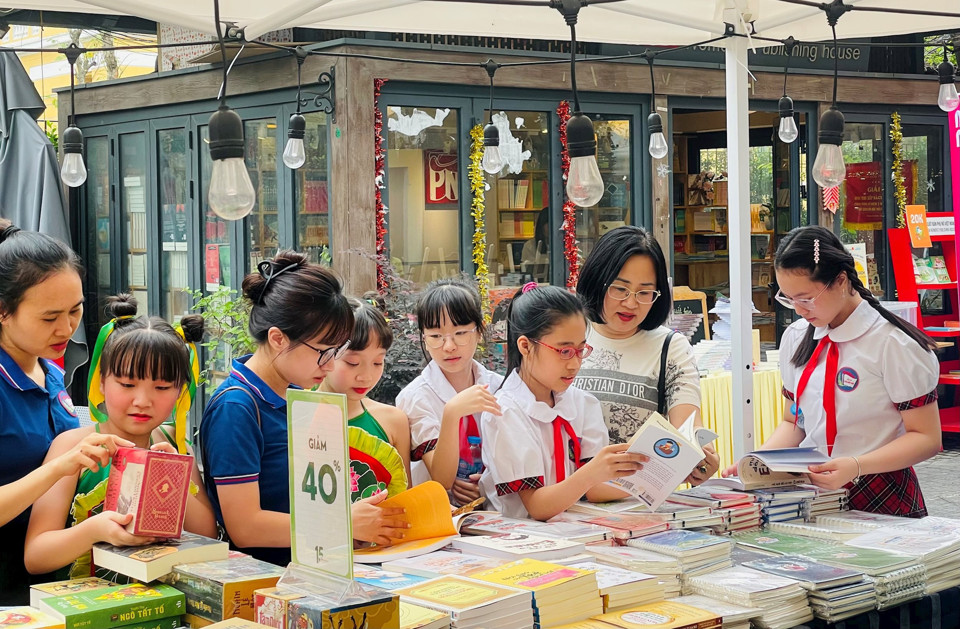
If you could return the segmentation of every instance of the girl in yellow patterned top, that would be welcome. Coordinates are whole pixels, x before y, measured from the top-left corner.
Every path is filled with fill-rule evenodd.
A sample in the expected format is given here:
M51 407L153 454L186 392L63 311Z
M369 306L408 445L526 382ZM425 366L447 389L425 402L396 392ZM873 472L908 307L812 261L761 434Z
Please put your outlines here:
M191 364L192 345L203 336L203 318L196 316L184 317L177 332L169 323L157 318L136 317L137 302L127 294L111 298L108 309L115 318L102 329L94 354L90 380L91 413L97 420L96 425L67 431L54 440L47 455L48 460L58 456L92 433L111 434L134 443L137 447L189 454L185 438L185 421L196 383L196 371ZM25 566L33 574L50 572L70 566L69 577L92 576L96 571L90 561L92 544L103 541L122 546L141 545L155 542L152 538L135 536L124 530L133 515L102 510L110 466L89 470L65 477L35 503L30 519L24 553ZM191 532L216 537L216 528L213 513L205 492L192 490L187 505L184 527ZM163 425L175 411L174 435ZM199 486L202 480L195 465L192 482Z

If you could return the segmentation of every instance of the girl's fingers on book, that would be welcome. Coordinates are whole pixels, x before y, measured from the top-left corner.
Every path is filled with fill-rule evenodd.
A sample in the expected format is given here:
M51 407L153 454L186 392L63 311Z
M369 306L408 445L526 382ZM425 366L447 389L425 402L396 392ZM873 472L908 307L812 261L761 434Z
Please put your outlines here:
M405 509L401 507L380 507L382 512L381 516L399 516L405 514Z

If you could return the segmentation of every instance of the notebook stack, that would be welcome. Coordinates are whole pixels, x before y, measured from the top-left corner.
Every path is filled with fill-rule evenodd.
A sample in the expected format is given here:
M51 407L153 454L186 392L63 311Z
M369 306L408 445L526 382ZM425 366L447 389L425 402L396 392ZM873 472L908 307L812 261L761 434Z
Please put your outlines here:
M450 614L452 629L477 629L493 627L500 629L528 629L535 626L530 592L504 587L459 576L448 575L397 591L403 601Z
M804 522L804 503L816 498L817 492L813 489L796 485L791 486L750 490L761 506L761 515L764 524L771 522Z
M444 550L440 550L419 556L384 562L381 567L385 570L430 578L448 574L466 576L472 573L496 567L503 564L507 560Z
M809 605L806 592L798 581L773 575L742 566L735 566L706 575L690 578L688 584L692 593L732 602L739 605L761 609L760 615L753 620L754 624L762 629L786 629L813 619L812 611Z
M455 537L451 542L453 548L472 554L512 560L531 558L547 561L564 558L583 553L585 548L583 543L532 535L519 531L511 533L482 536Z
M668 528L667 519L659 514L646 514L625 513L621 514L611 514L587 519L583 522L608 529L610 537L617 540L625 540L661 532Z
M960 537L954 536L938 535L929 530L913 530L902 527L877 528L845 542L848 546L892 552L915 557L925 568L925 593L931 594L960 584Z
M504 517L494 513L480 512L466 515L460 527L460 532L472 535L494 535L520 532L555 539L567 540L572 542L587 543L602 541L614 537L608 529L591 524L580 522L557 521L553 522L543 522L527 519L519 519Z
M675 557L628 546L622 547L592 547L588 549L588 554L593 556L598 562L636 572L654 575L664 589L664 597L669 598L679 596L681 592L681 568L679 560Z
M774 533L782 533L799 536L825 540L837 543L841 543L858 536L862 534L861 532L818 524L806 523L795 523L773 522L767 525L767 530Z
M821 543L819 547L802 553L806 556L816 561L830 565L861 571L869 577L876 593L877 607L883 609L911 600L922 597L925 591L924 567L918 563L915 558L884 551L850 546L844 544L834 545Z
M596 573L589 570L549 563L531 559L524 559L472 575L472 579L501 586L514 588L532 593L532 606L536 629L547 629L571 622L585 619L603 612L603 601L600 595Z
M825 516L841 512L846 508L848 499L848 491L844 488L830 490L817 487L813 485L801 485L801 487L815 491L817 496L804 502L802 506L804 519L808 522L815 522L819 516Z
M910 518L853 510L818 516L815 522L819 525L865 532L886 526L896 526L905 523Z
M747 607L724 601L700 595L689 595L671 599L670 602L679 603L707 611L721 617L721 629L750 629L750 619L757 617L762 613L761 609L753 607Z
M730 558L732 544L729 539L688 530L674 530L626 541L629 546L677 557L680 563L682 580L684 584L692 577L709 573L732 565Z
M664 587L656 576L615 567L595 561L584 561L573 564L573 567L583 570L591 570L595 572L605 613L633 606L664 600Z
M876 605L876 592L871 581L865 580L863 573L856 570L827 565L799 555L784 555L746 562L744 566L779 576L798 580L807 591L810 605L815 615L829 622L835 622L874 609Z

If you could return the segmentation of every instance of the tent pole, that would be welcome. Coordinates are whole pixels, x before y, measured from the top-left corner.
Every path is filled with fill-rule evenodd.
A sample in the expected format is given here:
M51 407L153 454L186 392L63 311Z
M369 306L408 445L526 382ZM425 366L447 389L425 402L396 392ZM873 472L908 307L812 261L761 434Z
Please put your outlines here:
M749 175L749 111L747 58L748 40L741 37L732 37L725 40L726 117L728 172L728 201L727 205L729 268L732 326L731 330L732 348L731 366L733 411L731 417L733 450L735 460L754 449L754 408L752 350L752 302Z

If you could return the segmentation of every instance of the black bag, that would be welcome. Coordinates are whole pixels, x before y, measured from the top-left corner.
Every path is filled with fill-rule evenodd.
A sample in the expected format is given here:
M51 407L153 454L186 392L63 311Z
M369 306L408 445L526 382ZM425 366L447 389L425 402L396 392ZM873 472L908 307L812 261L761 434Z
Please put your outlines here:
M667 360L670 346L673 336L678 332L671 330L666 337L661 350L661 358L659 376L657 389L658 401L658 405L657 412L666 418L666 409L665 380L667 365Z

